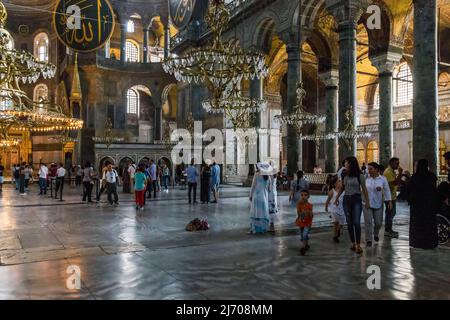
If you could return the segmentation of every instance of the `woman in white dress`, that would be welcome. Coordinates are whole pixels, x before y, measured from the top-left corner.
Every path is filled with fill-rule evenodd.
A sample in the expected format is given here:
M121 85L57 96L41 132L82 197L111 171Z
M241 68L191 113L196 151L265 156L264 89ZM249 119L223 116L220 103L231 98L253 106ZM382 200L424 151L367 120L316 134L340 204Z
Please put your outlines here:
M259 234L266 233L269 229L270 218L269 215L269 190L271 189L270 180L270 176L273 172L273 170L269 163L257 163L257 169L253 181L250 194L251 208L250 212L251 220L250 229L249 234Z

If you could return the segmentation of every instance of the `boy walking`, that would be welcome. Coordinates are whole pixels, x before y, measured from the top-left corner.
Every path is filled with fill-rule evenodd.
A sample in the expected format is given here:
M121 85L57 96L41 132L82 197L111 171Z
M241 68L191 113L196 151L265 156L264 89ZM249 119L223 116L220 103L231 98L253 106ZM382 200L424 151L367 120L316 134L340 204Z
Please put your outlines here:
M309 203L310 193L306 190L302 190L300 199L297 205L297 215L296 224L300 229L301 238L302 246L300 252L303 257L308 249L310 249L309 242L309 236L310 230L312 226L313 216L313 205Z

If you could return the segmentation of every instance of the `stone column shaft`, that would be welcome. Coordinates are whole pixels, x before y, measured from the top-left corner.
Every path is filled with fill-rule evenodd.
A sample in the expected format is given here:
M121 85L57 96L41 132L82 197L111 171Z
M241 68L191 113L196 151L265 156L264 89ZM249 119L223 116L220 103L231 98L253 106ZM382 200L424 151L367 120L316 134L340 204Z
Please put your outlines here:
M392 73L395 67L402 58L402 48L397 49L388 51L388 52L371 58L371 62L379 71L379 119L379 141L380 163L387 168L389 161L394 155L394 147L393 110L393 75Z
M338 88L339 90L338 82L339 76L337 71L333 70L321 76L325 84L326 96L326 114L327 118L326 123L326 132L334 132L338 131L338 120L339 116L338 103ZM326 154L325 171L328 173L336 173L339 167L338 158L338 138L331 140L325 140L325 146Z
M255 79L250 82L250 87L249 94L250 98L256 99L260 100L263 99L263 79ZM255 116L255 121L254 126L255 126L257 130L261 128L261 114L259 111ZM257 161L265 161L268 159L260 159L260 150L259 146L260 142L258 134L257 149Z
M393 130L393 119L392 84L392 72L384 72L379 74L379 97L380 101L379 114L379 136L380 164L386 167L389 163L389 161L393 156L394 145Z
M301 54L299 45L288 45L287 49L288 59L287 82L287 112L289 113L293 112L294 108L297 104L297 100L296 91L298 83L302 80L301 67ZM288 125L287 128L287 159L288 175L294 175L300 167L302 169L302 144L295 127Z
M148 63L149 61L149 51L148 53L149 47L148 45L149 41L149 29L147 28L146 27L143 31L144 35L143 42L143 61L144 63Z
M438 115L438 77L437 54L437 0L414 0L414 56L413 65L414 87L413 120L413 162L426 158L429 162L429 167L433 172L438 173L438 145L439 134Z
M154 130L155 135L154 140L161 141L162 139L162 131L163 114L162 109L160 106L156 106L158 107L155 107L155 132Z
M357 29L357 25L353 20L344 22L339 25L339 48L340 52L339 73L339 127L341 131L346 127L347 121L345 114L350 106L353 108L354 116L352 120L356 128L357 87L356 86L357 73L356 66L356 52L357 40L356 35ZM356 139L347 144L344 140L339 141L339 162L342 162L347 156L356 156L357 147L357 143Z
M120 61L123 63L127 62L126 61L126 42L127 34L126 25L121 24L121 36L120 55Z

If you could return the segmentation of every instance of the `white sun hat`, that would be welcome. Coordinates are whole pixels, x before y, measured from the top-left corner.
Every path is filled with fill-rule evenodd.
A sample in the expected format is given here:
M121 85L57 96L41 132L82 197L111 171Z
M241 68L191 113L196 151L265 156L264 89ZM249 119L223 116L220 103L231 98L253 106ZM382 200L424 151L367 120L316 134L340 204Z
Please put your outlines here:
M267 162L261 162L257 164L257 167L261 174L264 175L272 175L274 170L272 166Z
M205 162L205 164L209 166L210 164L211 166L211 162L212 163L210 159L206 159Z

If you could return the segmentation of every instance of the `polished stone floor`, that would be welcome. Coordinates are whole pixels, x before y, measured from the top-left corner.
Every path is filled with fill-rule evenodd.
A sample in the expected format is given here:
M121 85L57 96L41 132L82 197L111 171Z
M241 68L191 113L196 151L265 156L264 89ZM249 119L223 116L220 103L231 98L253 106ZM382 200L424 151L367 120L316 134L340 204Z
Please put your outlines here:
M311 198L317 213L312 234L311 251L305 256L299 255L299 238L294 224L295 212L287 203L287 194L281 194L279 198L281 210L276 235L252 236L246 234L249 224L248 189L237 187L223 187L221 204L187 205L185 190L172 190L167 194L158 194L158 198L149 202L143 217L137 217L131 196L120 194L120 207L81 203L80 190L66 187L63 202L39 196L35 185L25 197L19 195L8 185L0 197L0 299L450 299L450 253L448 245L433 251L410 250L408 243L408 209L406 204L400 202L395 226L400 233L400 239L384 239L359 257L351 252L346 234L341 244L334 244L331 240L330 218L324 211L325 196L316 195ZM184 231L185 225L195 217L207 217L212 227L208 232L191 233ZM66 288L67 268L72 264L81 269L81 290L71 290ZM381 290L369 290L367 286L367 268L372 265L379 266L381 273Z

